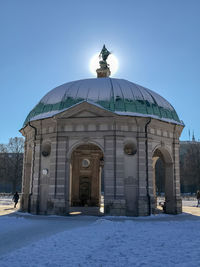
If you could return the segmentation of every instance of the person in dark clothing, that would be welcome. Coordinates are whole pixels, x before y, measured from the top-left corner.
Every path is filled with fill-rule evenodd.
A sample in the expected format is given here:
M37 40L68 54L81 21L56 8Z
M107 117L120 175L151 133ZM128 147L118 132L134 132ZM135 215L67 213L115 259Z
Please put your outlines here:
M18 192L16 192L13 197L13 200L15 204L14 203L14 208L16 208L17 202L18 204L19 196Z
M197 198L198 204L197 202L197 207L199 207L200 203L200 191L198 189L197 194Z

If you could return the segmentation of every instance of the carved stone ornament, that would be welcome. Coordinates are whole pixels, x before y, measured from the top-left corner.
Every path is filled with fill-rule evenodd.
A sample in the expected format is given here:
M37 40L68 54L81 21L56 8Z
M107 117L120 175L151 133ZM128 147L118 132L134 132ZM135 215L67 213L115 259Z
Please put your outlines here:
M90 166L90 160L88 159L83 159L82 162L82 167L87 168Z

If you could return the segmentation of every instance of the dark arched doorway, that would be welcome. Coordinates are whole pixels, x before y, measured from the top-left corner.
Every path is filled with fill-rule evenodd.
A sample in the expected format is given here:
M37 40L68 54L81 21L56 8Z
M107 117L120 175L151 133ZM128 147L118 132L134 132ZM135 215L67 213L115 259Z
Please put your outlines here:
M165 164L162 158L158 158L158 159L155 164L155 177L156 195L160 197L164 196L165 192Z
M70 166L70 207L71 205L70 211L72 212L79 211L85 214L96 214L100 212L101 204L101 199L102 185L102 181L101 176L102 178L103 158L103 153L101 149L97 146L93 144L84 144L79 146L72 152Z
M173 162L169 152L164 148L158 148L154 151L153 156L153 166L154 188L154 196L156 200L157 205L156 208L162 206L164 212L171 214L174 214L176 207L175 208L174 195L174 181ZM158 196L160 200L158 202L157 200ZM159 204L161 201L160 205Z

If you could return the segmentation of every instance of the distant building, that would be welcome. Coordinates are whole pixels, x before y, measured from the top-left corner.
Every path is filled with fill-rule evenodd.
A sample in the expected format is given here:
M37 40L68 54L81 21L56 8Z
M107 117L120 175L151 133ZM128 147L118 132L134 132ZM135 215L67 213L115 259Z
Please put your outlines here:
M123 79L109 78L110 71L106 62L106 53L100 62L100 67L97 71L98 78L73 81L59 86L47 93L29 114L26 119L21 132L25 138L25 147L23 181L22 210L38 214L68 214L74 211L90 214L98 213L100 208L102 191L104 195L104 213L110 215L121 215L140 216L149 215L155 211L156 205L155 165L158 158L163 158L165 174L166 213L176 214L182 211L180 192L179 153L179 138L184 127L175 110L169 102L156 93L139 85Z
M180 144L180 170L181 188L181 192L184 193L196 193L200 188L200 143L199 141L195 141L194 134L192 140L193 141L181 141Z

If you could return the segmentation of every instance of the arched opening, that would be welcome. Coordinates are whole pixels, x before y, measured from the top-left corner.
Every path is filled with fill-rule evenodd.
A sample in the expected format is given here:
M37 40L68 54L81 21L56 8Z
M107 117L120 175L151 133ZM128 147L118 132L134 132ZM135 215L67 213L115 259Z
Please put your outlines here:
M90 214L96 215L104 212L103 208L104 204L103 197L104 186L103 177L103 159L104 159L102 150L97 146L93 144L84 144L79 146L72 152L70 164L70 214L77 212L77 213Z
M156 210L158 211L162 211L165 213L173 214L175 209L174 196L174 185L173 162L171 157L169 153L166 149L162 148L158 148L154 151L153 156L153 167L154 189L154 194L156 206Z
M156 179L155 182L156 190L156 194L159 198L160 197L164 196L165 192L165 164L162 158L158 158L158 159L155 164L155 175Z

